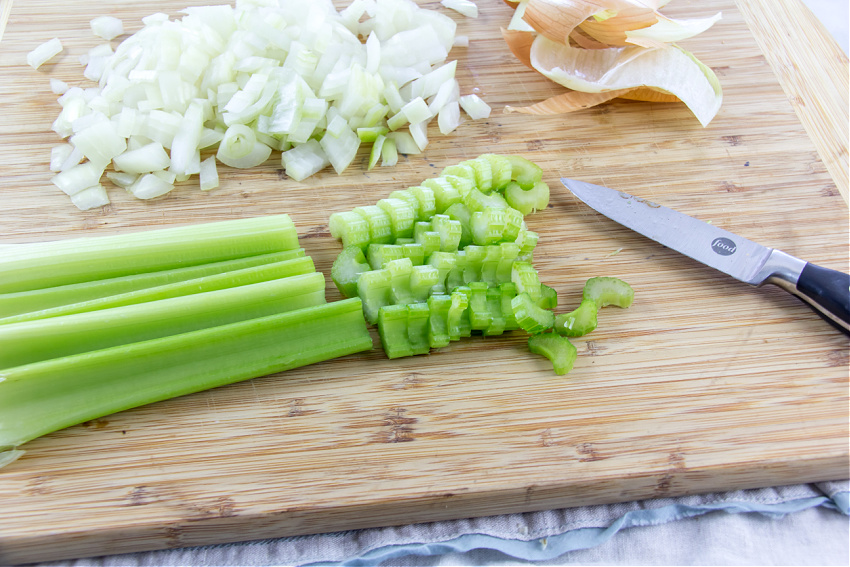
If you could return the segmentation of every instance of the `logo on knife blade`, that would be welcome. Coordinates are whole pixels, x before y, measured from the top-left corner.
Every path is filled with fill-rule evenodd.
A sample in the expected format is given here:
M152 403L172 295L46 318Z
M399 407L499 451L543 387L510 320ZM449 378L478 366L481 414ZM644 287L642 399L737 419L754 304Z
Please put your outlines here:
M712 250L716 253L723 256L728 256L733 254L736 252L737 248L736 244L730 239L723 237L718 237L712 241L711 246Z

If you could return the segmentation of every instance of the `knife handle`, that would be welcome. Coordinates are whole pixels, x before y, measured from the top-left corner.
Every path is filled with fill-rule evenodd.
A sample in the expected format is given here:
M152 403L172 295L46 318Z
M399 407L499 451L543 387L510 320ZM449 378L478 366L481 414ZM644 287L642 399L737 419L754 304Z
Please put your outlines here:
M809 305L819 315L832 325L846 334L850 336L850 275L806 262L778 250L773 250L769 259L764 268L768 275L762 282L771 283L798 297Z
M796 295L806 302L820 314L846 334L850 335L850 275L834 270L807 263L801 272L796 285Z

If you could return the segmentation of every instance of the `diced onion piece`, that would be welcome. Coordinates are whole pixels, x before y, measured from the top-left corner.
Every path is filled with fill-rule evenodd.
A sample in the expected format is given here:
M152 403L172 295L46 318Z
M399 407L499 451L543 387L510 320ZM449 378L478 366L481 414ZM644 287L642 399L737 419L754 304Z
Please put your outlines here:
M373 144L371 149L369 162L367 170L371 170L377 163L381 156L382 148L387 139L385 135L379 135Z
M396 145L397 152L404 155L414 155L422 153L420 149L410 132L402 131L396 131L388 133L386 138L393 140Z
M101 16L95 18L90 21L90 25L93 33L98 36L107 40L111 40L124 33L123 23L120 19L110 16Z
M474 120L486 118L490 116L491 111L491 107L476 94L471 94L469 95L461 96L459 100L460 105L467 114Z
M63 144L52 147L51 151L50 160L50 170L54 172L59 172L62 168L62 164L66 161L73 151L75 149L69 144Z
M398 153L394 139L386 138L383 143L381 149L381 167L394 166L398 163Z
M441 0L441 4L446 7L456 11L461 14L467 17L476 18L478 17L478 6L470 0Z
M139 177L137 181L128 187L127 190L136 197L140 199L151 199L165 194L169 192L173 189L174 175L168 176L167 172L158 172L145 174Z
M427 129L427 122L422 122L411 124L408 128L412 137L420 151L424 151L428 144Z
M427 104L421 96L418 96L402 107L401 112L411 124L425 121L433 117Z
M454 47L469 47L469 36L465 35L459 35L455 37L453 44Z
M104 187L98 183L98 184L87 188L71 196L72 203L80 210L87 210L104 206L110 203L107 193Z
M360 145L360 139L354 131L347 127L342 130L339 136L334 136L327 133L320 139L320 144L336 173L340 174L348 167L355 157Z
M107 119L94 123L70 137L70 143L76 147L90 160L104 165L109 163L114 157L124 152L127 148L126 139L118 134L115 124Z
M58 38L54 38L38 46L26 55L27 63L35 69L37 69L42 65L58 54L62 52L63 48L61 42Z
M116 171L107 171L106 176L112 183L118 187L126 189L131 185L136 182L139 176L138 174L134 174Z
M318 141L314 139L310 139L306 143L296 146L291 149L286 151L281 154L283 166L287 175L296 181L301 181L323 169L330 163L327 156Z
M55 94L61 95L65 93L70 89L67 83L61 80L55 78L51 78L50 83L51 91Z
M51 178L51 182L68 195L71 196L83 190L98 184L105 168L93 162L87 162L75 166L59 173Z
M459 103L453 101L444 106L440 111L438 115L438 124L440 131L443 135L448 135L460 125L461 121Z
M524 20L524 16L529 0L520 0L517 5L507 29L514 31L520 31L533 32L534 28Z
M213 189L219 187L219 178L216 165L216 160L214 156L211 156L200 163L199 180L200 189L203 191L208 191Z
M113 163L116 169L128 173L135 174L148 173L163 170L169 167L171 160L160 143L156 142L152 142L137 149L127 151L113 158Z

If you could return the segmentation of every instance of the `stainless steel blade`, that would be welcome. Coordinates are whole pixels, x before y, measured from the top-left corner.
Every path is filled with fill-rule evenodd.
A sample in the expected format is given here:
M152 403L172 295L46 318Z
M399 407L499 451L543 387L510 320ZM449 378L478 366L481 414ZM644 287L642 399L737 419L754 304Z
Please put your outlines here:
M754 285L761 285L769 274L764 268L773 250L715 226L644 199L605 187L562 177L564 186L590 207L617 222L663 245L744 282Z

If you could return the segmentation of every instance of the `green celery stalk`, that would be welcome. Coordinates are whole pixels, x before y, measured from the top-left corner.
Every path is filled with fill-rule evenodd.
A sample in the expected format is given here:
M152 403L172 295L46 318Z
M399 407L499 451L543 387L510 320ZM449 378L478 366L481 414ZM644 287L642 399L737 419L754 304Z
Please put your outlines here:
M302 257L306 255L303 248L193 266L79 283L14 293L0 294L0 319L22 314L139 290L225 272Z
M298 249L298 238L294 224L288 215L284 214L106 236L77 238L51 242L27 244L11 247L0 259L0 293L10 293L183 267L289 250Z
M110 308L137 304L217 290L237 287L270 280L311 273L315 271L314 264L311 258L306 256L298 258L231 271L164 285L52 308L0 319L0 329L4 325L81 313L97 311Z
M8 368L61 357L222 325L325 303L325 283L323 274L315 272L237 287L90 312L4 325L0 326L0 369Z
M371 349L373 345L363 317L360 299L354 298L220 326L11 368L3 371L4 380L0 382L0 461L25 442L57 430L131 408L240 381L275 373L342 356Z

